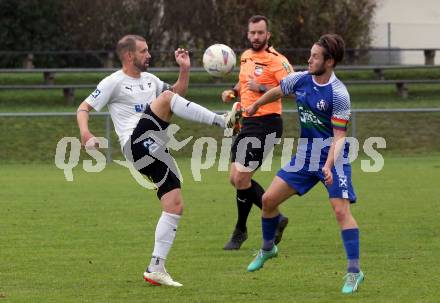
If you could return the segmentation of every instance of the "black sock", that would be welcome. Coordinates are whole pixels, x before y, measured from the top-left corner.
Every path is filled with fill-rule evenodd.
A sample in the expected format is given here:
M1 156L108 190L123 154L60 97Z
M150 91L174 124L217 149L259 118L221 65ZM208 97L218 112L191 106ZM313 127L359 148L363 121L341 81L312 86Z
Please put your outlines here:
M260 184L253 180L251 180L251 188L255 189L254 190L254 197L253 195L252 200L253 204L254 204L261 209L262 209L262 197L265 192L265 191L261 186Z
M256 182L253 180L251 180L251 186L247 189L237 190L237 200L236 200L238 212L238 220L237 218L236 228L243 232L246 231L246 225L247 219L253 204L257 205L261 210L262 204L262 197L264 193L264 189Z

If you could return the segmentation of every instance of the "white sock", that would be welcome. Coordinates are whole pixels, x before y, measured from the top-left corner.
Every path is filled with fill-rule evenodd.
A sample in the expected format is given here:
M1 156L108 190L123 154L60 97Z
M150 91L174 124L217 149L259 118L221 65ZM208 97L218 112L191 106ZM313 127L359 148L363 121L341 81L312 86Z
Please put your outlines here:
M151 261L148 267L148 271L155 271L166 272L165 267L165 261L173 243L176 235L177 226L181 216L165 212L163 212L157 224L155 234L155 243Z
M196 103L189 101L175 93L171 100L171 111L179 117L184 119L206 124L210 125L214 124L224 128L225 122L224 124L223 116L215 113Z

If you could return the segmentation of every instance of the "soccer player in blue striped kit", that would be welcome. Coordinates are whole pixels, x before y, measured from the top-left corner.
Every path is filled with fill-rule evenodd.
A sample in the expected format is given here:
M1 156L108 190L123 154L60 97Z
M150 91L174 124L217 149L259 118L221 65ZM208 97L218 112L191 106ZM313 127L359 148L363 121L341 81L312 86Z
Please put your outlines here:
M245 109L247 114L251 116L263 105L271 102L283 96L295 94L301 126L301 138L296 154L287 165L280 170L263 196L262 226L263 244L256 257L248 266L248 271L252 272L262 268L264 263L269 259L277 256L278 250L274 240L279 214L278 206L293 195L302 195L306 193L319 182L324 183L329 195L329 199L341 231L341 235L348 261L347 272L342 290L343 293L354 293L365 277L359 266L359 231L357 223L350 211L350 204L355 202L356 198L351 179L351 165L347 162L349 145L345 141L347 126L350 116L350 99L346 86L334 75L334 68L343 58L345 46L343 39L337 34L325 34L312 46L308 66L308 71L290 74L280 81L280 85L270 90L252 105Z

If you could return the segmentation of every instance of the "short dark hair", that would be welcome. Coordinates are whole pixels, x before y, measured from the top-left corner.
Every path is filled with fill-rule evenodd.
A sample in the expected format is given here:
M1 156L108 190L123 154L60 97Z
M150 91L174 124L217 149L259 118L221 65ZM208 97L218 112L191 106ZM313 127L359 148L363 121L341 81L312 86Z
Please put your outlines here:
M325 34L319 38L319 39L315 44L320 45L324 50L324 60L330 59L334 59L334 63L333 68L340 62L341 62L344 56L345 48L345 43L341 36L336 34Z
M118 56L122 63L122 56L125 52L130 51L134 52L136 49L136 41L147 41L142 36L136 35L126 35L120 39L117 44L116 48L116 52Z
M255 15L251 17L250 17L248 21L248 26L251 23L257 23L261 21L264 21L266 25L267 30L269 31L269 22L268 18L262 15Z

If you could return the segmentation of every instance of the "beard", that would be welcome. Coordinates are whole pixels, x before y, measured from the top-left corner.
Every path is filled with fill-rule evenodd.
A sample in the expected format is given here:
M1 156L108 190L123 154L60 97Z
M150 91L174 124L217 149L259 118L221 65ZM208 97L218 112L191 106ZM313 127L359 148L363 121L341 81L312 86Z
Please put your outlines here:
M140 61L136 59L133 61L133 65L140 71L143 72L147 71L148 67L148 65L149 61L147 60L143 63Z
M249 42L250 44L250 48L251 46L252 50L257 51L255 52L262 50L266 45L268 41L267 37L266 39L262 41L258 41L258 45L254 45L254 43L253 42ZM255 42L257 42L256 40Z
M326 71L324 64L321 65L317 68L315 72L310 72L311 75L319 76L323 75Z

